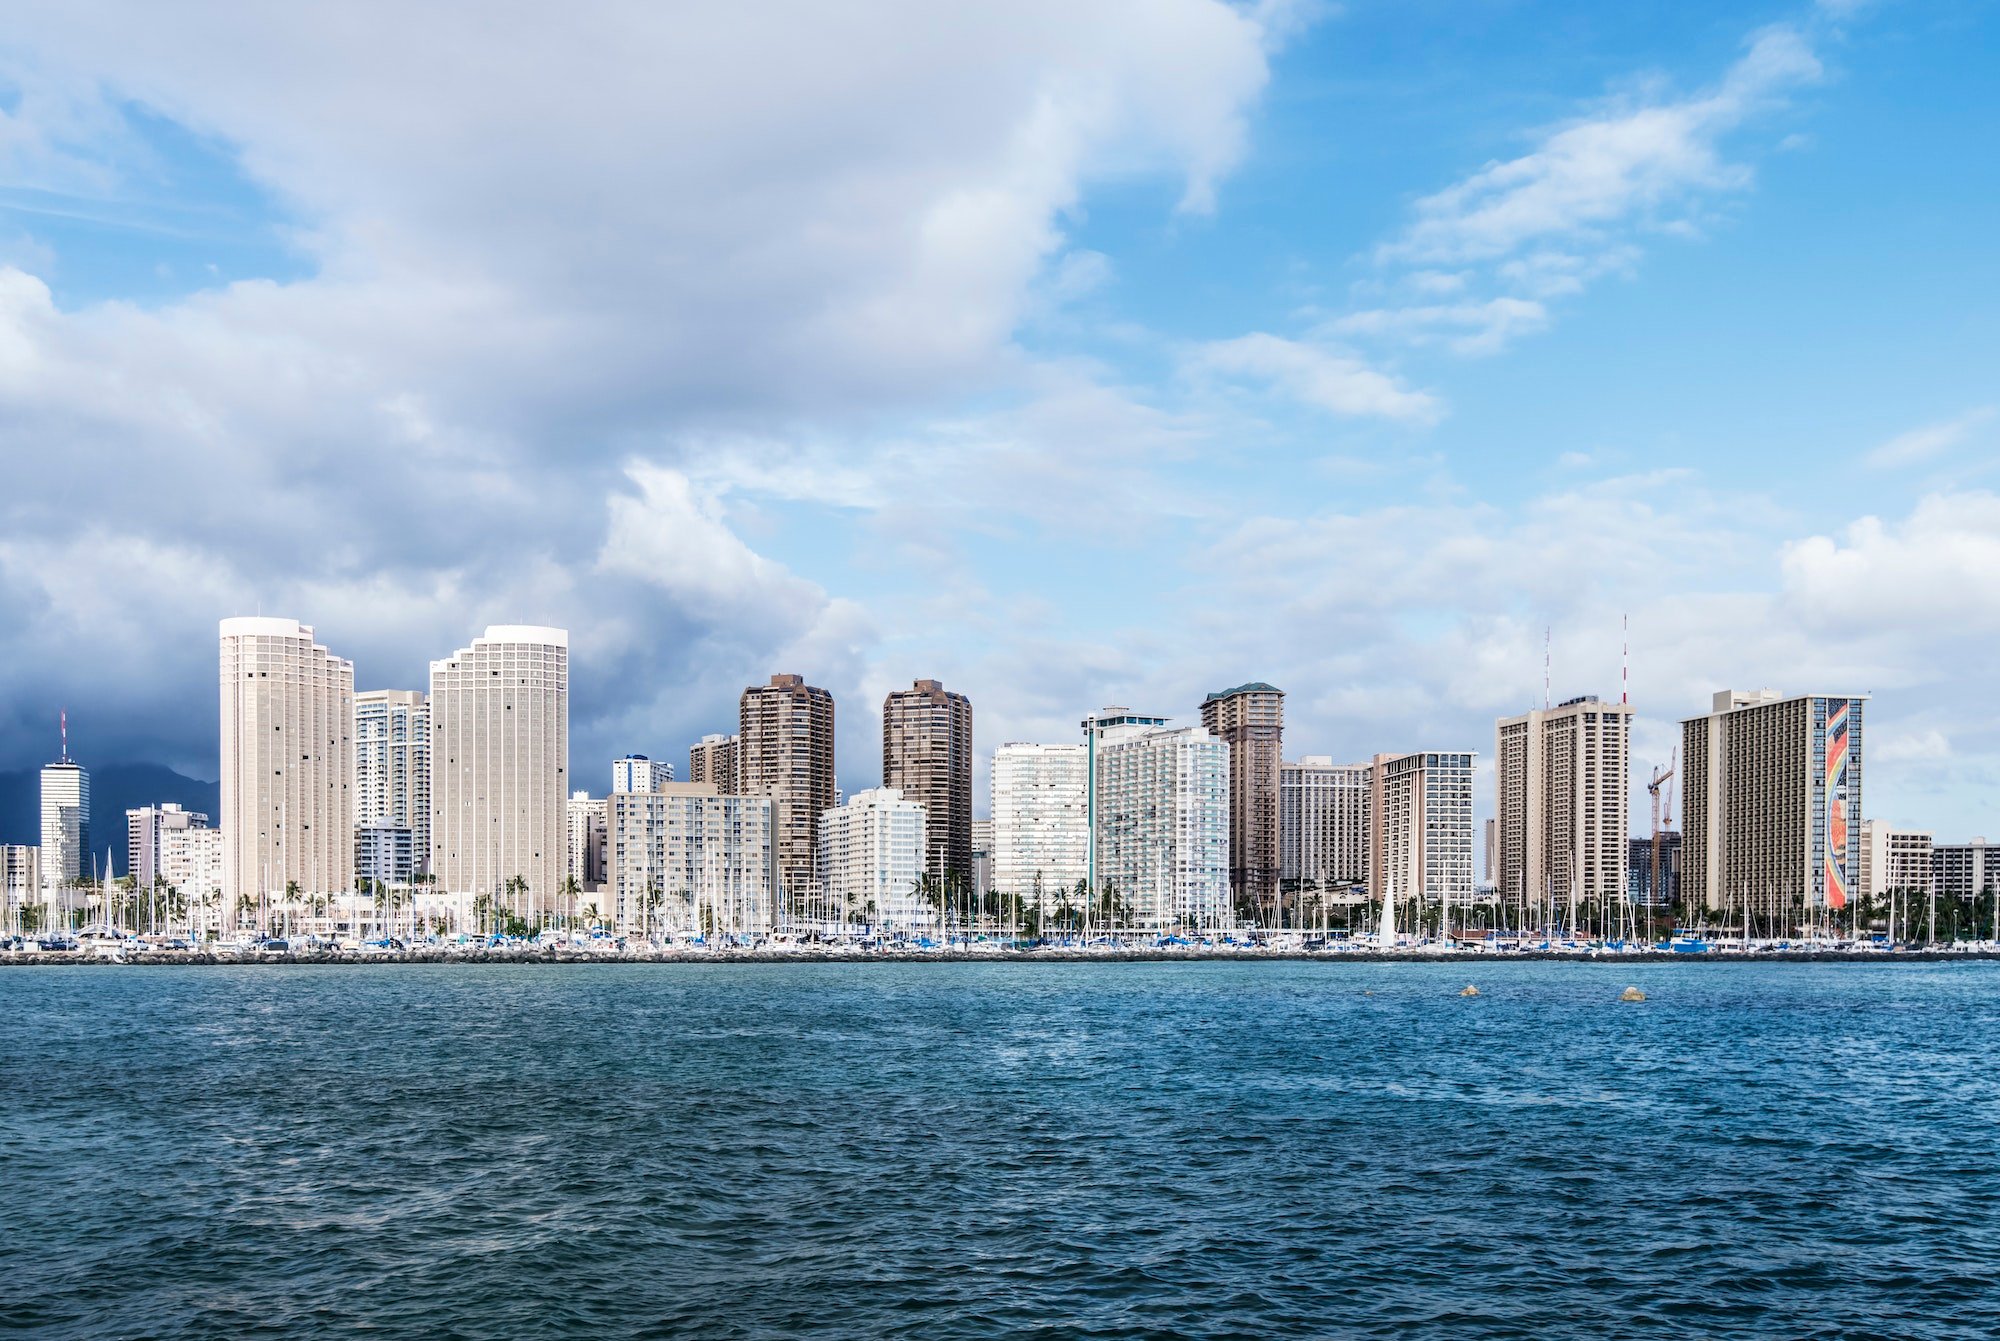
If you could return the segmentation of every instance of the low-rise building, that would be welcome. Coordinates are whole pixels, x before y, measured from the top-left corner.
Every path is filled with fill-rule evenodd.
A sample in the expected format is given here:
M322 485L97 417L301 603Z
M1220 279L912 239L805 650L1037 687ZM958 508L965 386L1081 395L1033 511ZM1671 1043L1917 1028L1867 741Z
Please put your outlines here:
M615 793L608 799L610 892L605 911L623 933L653 936L762 935L777 929L777 838L771 797L723 796L708 783L670 783L651 793Z

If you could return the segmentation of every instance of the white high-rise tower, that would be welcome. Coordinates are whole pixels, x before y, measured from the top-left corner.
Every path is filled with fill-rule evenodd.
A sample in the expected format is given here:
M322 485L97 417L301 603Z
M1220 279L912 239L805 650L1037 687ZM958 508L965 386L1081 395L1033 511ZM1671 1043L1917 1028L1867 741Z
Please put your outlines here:
M566 866L568 632L541 626L498 625L449 658L431 663L432 779L432 869L442 890L489 896L518 915L558 909ZM507 893L516 876L526 883L526 892Z
M66 714L62 718L61 757L41 770L41 843L38 866L44 900L62 887L76 883L88 874L90 783L89 773L69 757L67 749Z
M239 617L220 621L220 816L223 850L223 917L233 924L241 896L280 893L294 882L303 894L337 894L353 888L353 666L315 642L313 629L289 618Z

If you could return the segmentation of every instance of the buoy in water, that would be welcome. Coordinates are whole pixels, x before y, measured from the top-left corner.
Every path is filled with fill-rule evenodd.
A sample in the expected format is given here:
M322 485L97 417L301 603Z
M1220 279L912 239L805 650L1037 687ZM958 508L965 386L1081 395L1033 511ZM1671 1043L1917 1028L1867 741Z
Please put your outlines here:
M1476 997L1480 995L1479 989L1475 986L1469 984L1458 994L1462 997Z
M1621 994L1619 998L1622 1003L1643 1002L1647 1000L1645 993L1635 986L1628 986Z

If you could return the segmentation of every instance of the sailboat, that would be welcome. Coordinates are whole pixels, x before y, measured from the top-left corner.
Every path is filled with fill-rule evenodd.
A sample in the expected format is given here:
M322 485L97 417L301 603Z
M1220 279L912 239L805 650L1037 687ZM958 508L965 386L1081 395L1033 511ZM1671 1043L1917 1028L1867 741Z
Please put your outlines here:
M1397 944L1397 936L1393 873L1385 873L1385 887L1380 921L1378 925L1378 947L1384 950L1393 950Z

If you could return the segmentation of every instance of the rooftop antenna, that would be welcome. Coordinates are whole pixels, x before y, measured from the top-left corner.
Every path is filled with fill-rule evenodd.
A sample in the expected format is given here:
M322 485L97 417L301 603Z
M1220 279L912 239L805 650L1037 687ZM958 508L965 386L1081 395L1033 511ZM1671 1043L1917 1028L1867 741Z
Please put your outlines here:
M1623 638L1621 652L1621 705L1629 705L1629 613L1621 616Z
M59 714L59 727L61 743L60 762L65 763L70 762L67 747L66 709L60 709Z
M1552 626L1545 626L1545 663L1544 686L1544 711L1548 711L1551 706L1552 638Z

